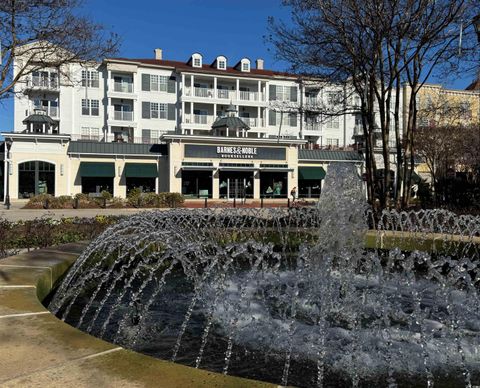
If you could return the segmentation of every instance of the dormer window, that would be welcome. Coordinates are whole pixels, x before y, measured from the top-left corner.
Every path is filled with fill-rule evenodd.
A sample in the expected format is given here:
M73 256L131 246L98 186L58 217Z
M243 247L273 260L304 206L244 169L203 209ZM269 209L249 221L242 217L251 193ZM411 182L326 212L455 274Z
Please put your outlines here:
M227 59L225 56L221 55L219 56L217 56L215 61L212 65L212 67L216 67L218 69L222 70L226 70L227 66Z
M198 67L198 68L202 67L202 58L201 54L197 53L192 54L191 63L193 67Z
M250 60L247 58L242 58L237 64L235 67L238 70L244 72L250 72Z

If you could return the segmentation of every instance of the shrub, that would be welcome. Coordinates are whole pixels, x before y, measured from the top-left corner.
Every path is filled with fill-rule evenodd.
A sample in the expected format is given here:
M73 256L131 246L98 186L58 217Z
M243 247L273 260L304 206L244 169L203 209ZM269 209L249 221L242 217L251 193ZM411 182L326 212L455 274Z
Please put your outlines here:
M26 205L25 204L24 208L31 209L40 209L44 208L46 202L48 201L49 205L51 205L50 204L54 198L52 195L48 194L40 194L30 198Z
M113 197L109 205L110 208L124 208L125 206L125 202L122 198L118 197Z
M142 192L140 188L133 188L127 195L127 202L130 206L137 207L141 206L140 199Z
M184 203L184 199L182 195L179 193L161 193L165 195L164 200L165 206L168 207L173 208L180 207Z
M101 197L106 200L109 201L111 200L113 196L112 195L111 193L105 190L101 192Z

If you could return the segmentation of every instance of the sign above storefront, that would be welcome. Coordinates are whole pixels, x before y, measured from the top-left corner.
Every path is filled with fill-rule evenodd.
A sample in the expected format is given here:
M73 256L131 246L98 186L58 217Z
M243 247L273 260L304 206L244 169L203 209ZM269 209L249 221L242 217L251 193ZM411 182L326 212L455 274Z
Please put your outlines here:
M286 160L286 152L285 148L277 147L263 147L241 146L220 146L200 145L186 144L185 149L184 156L192 158L210 158L233 159L246 159L269 160Z

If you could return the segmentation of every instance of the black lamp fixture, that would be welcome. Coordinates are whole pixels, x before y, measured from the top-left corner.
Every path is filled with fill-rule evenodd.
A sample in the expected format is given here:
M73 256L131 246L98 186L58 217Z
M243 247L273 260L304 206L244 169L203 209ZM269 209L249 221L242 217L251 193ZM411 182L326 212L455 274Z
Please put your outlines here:
M10 165L10 151L12 144L13 143L11 139L6 139L5 141L6 151L7 149L6 158L7 162L6 177L6 191L5 200L4 204L7 210L9 210L11 205L10 200L9 189L10 191L9 185Z

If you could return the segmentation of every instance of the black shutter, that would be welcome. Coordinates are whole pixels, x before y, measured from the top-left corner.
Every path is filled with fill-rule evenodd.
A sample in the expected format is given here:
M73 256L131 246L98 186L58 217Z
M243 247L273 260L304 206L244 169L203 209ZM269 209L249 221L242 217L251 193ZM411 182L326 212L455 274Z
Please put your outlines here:
M290 116L290 126L292 127L296 127L297 125L297 114L295 113L291 113Z
M176 91L176 81L175 77L170 77L167 84L167 92L170 93L175 93Z
M297 88L296 86L292 86L290 90L290 99L292 102L296 102L297 100Z
M142 118L146 119L150 119L150 102L142 102Z
M150 91L150 75L148 74L142 74L142 91Z
M269 85L269 100L272 101L276 100L276 85Z
M271 126L275 126L276 124L276 112L272 110L270 110L269 113L269 125Z
M175 104L168 104L168 112L167 119L170 120L176 120L176 114L175 109L176 111Z

